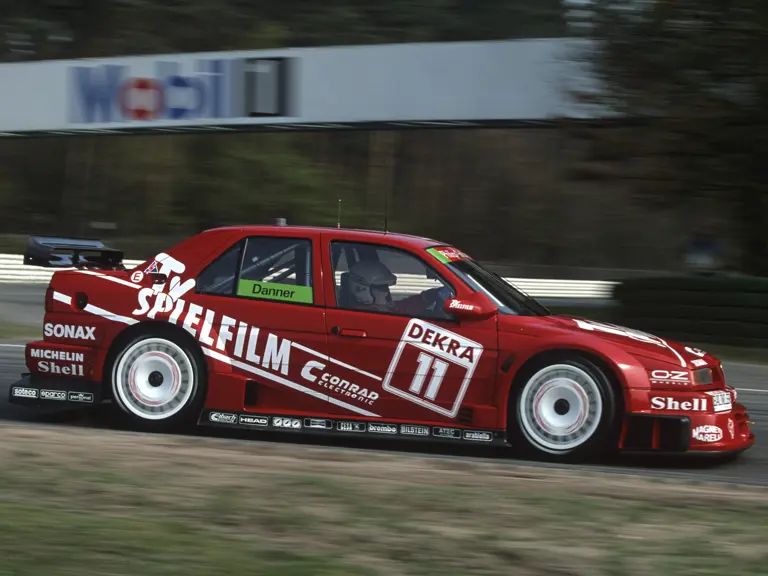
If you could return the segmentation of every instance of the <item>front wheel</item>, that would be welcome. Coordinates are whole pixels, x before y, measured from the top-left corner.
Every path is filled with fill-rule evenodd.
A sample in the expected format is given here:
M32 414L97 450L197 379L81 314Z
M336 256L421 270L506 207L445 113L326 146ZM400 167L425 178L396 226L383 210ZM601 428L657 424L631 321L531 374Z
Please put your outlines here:
M566 355L556 360L535 365L522 374L516 389L512 391L512 401L510 405L509 440L513 447L520 448L527 455L551 461L572 462L591 459L615 446L615 436L617 417L617 399L608 374L591 362L576 355Z
M131 422L143 428L167 430L188 423L198 416L205 395L204 372L201 359L189 347L172 337L147 334L140 336L126 344L118 354L111 372L113 398Z

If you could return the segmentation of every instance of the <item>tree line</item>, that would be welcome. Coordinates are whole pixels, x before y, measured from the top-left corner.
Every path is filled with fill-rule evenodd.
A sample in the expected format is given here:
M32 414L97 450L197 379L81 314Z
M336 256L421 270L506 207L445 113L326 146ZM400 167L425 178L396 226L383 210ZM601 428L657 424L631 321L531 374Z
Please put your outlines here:
M623 0L593 0L587 11L574 16L560 0L394 0L390 2L285 0L281 2L229 0L8 0L0 6L3 60L12 61L276 47L550 37L582 34L594 43L581 56L603 83L602 93L573 97L598 102L641 122L620 130L559 129L569 137L500 135L488 131L455 133L247 134L220 138L199 136L17 141L0 143L0 225L5 233L43 231L88 235L90 221L115 221L120 236L181 236L212 225L261 221L280 216L297 223L335 224L341 199L342 220L348 225L382 227L384 194L391 191L390 222L397 229L445 238L490 259L535 259L542 263L563 263L587 252L586 265L652 266L674 245L658 240L656 257L628 259L632 239L620 236L622 226L593 226L591 234L568 235L569 212L558 206L558 198L593 178L605 197L619 183L628 190L616 212L669 210L671 224L688 233L696 228L699 204L731 224L716 231L737 246L739 270L768 275L765 176L768 8L755 0L658 0L652 3ZM586 151L593 169L575 185L567 152L537 143L558 139ZM514 158L536 153L539 161L512 165ZM590 202L585 211L605 211L607 202ZM549 173L555 162L565 165L555 182Z

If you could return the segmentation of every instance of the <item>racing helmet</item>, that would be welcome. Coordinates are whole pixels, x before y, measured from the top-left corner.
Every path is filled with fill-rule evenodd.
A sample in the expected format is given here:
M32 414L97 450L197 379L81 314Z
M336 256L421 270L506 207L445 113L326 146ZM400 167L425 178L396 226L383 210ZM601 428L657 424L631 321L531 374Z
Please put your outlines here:
M351 267L349 271L349 285L352 298L359 304L385 304L391 302L391 295L389 287L396 284L398 278L381 262L368 260L359 262Z

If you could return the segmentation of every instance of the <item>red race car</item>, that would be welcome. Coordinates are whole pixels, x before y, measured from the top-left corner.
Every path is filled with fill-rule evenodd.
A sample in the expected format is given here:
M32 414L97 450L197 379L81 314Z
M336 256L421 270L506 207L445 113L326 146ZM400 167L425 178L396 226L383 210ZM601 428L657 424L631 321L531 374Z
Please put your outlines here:
M97 241L30 237L25 264L69 269L55 271L46 293L43 339L26 345L27 372L10 390L10 402L38 406L115 403L135 427L166 430L184 423L300 433L343 434L477 444L507 444L531 456L557 461L587 460L609 451L736 453L754 444L744 406L736 402L736 390L726 385L721 362L706 352L630 329L569 316L556 315L459 250L428 239L406 235L344 229L267 225L219 228L199 233L132 269L125 269L122 253Z

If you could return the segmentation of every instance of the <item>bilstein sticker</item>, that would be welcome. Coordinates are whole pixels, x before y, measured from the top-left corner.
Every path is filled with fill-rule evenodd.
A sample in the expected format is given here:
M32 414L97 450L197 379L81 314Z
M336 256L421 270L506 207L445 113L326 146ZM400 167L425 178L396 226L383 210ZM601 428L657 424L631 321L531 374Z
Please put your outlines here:
M309 304L313 303L313 292L311 287L265 282L246 280L239 280L237 295L245 297L274 300Z

